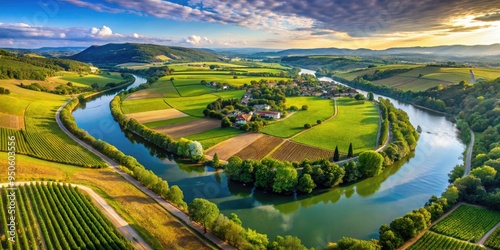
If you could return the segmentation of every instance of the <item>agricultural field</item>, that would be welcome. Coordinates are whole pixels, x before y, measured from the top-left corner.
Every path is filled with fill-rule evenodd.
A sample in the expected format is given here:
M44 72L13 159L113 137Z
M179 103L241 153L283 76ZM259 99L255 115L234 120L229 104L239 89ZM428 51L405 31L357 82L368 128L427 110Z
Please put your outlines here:
M337 100L338 113L333 119L316 126L292 139L293 141L328 150L333 150L337 145L340 152L347 153L349 145L351 142L353 145L354 154L358 154L361 152L374 149L376 143L379 124L379 116L377 108L371 102L365 101L358 101L348 98L342 98Z
M234 155L238 156L243 159L250 159L261 160L267 155L275 148L283 142L283 139L276 137L266 135L266 136L260 138Z
M53 249L89 249L93 248L114 249L132 249L132 245L126 240L96 206L76 188L50 183L52 184L34 184L17 187L15 194L17 201L16 214L20 215L18 221L15 245L10 241L2 240L2 249L13 248L18 249L36 249L40 248ZM4 233L8 217L6 209L8 200L6 188L1 188L1 223Z
M2 141L0 143L0 151L3 151L8 152L8 144L9 140L6 138L11 138L9 137L14 136L15 138L15 142L16 152L24 154L33 154L33 152L31 148L25 138L25 132L21 130L17 130L6 128L0 127L0 138L2 138Z
M109 73L89 74L81 75L77 73L69 72L61 72L62 76L56 76L48 78L48 81L52 81L57 83L64 84L71 82L76 86L89 87L94 83L96 83L101 87L105 86L108 83L118 83L123 81L123 79L119 73Z
M183 86L178 86L176 87L178 91L182 97L197 96L203 95L205 94L209 94L213 92L215 92L215 88L207 87L208 86L194 85L185 85Z
M16 130L25 128L24 121L24 116L10 115L11 114L0 113L0 127L14 129Z
M206 150L205 154L211 156L217 153L221 160L226 160L235 154L235 152L239 152L260 138L264 136L264 134L258 133L244 133L224 141Z
M219 127L203 132L186 136L186 138L191 140L200 142L202 145L204 149L208 149L217 144L226 140L234 137L243 133L245 132L243 131L238 129L232 128L223 128Z
M269 156L269 157L282 161L299 162L307 159L312 161L329 158L330 160L333 156L333 151L323 149L309 146L291 141L287 141Z
M155 128L167 126L182 123L197 120L203 118L199 118L191 116L184 116L186 117L174 118L166 120L157 121L144 123L144 125L148 127L153 129Z
M487 240L485 243L485 245L495 250L500 250L500 228L499 226Z
M16 181L33 181L37 180L69 182L83 184L92 188L124 219L139 233L144 240L155 249L209 249L195 236L152 199L109 168L97 169L81 168L70 165L50 162L20 154L16 156ZM8 173L7 175L7 161L0 161L0 182L7 182ZM7 159L7 152L0 152L0 158ZM144 216L145 212L149 216Z
M365 75L366 74L370 75L374 73L377 70L384 71L382 70L397 69L404 69L421 67L423 66L417 65L396 64L392 64L394 65L383 65L371 68L356 70L348 72L340 73L334 75L348 80L354 80L356 77Z
M218 97L214 95L210 94L203 95L194 97L172 98L166 98L165 100L167 104L176 109L191 116L203 118L203 110L206 109L207 105L214 101L218 99Z
M317 120L323 121L334 115L334 101L315 97L288 97L286 103L287 107L295 106L300 109L296 112L288 117L266 126L262 131L263 133L279 137L286 138L290 137L304 130L304 124L308 123L312 125L316 124ZM300 110L302 105L308 105L309 109L306 111Z
M482 250L486 249L486 248L464 241L459 240L446 236L429 231L428 231L416 242L406 249L411 250L426 250L430 249L437 250Z
M138 122L143 123L154 122L166 120L171 119L173 119L185 117L189 116L175 109L165 109L161 110L157 110L134 113L128 114L125 116L130 119L133 118L137 120Z
M192 121L181 123L176 124L164 127L159 127L155 129L155 130L166 134L175 139L192 135L208 131L217 128L221 127L221 121L219 120L206 118L204 119L200 119Z
M466 205L462 205L451 214L431 228L432 231L463 240L472 242L476 242L500 221L500 212L493 211L478 207Z
M147 89L141 90L142 91L135 92L128 96L126 100L132 100L146 98L165 97L169 98L176 97L180 97L179 93L168 76L167 77L163 77L161 78L157 81L150 85L151 86Z
M164 100L163 98L148 98L144 99L135 99L133 100L127 99L123 101L121 106L123 114L127 114L141 112L159 110L167 109L171 108Z
M55 120L55 114L57 109L64 104L66 97L47 93L34 91L17 87L10 81L0 81L0 86L5 87L11 90L11 95L0 97L0 113L12 115L24 116L25 124L25 130L21 133L22 137L15 137L21 147L17 148L19 153L23 153L43 159L51 161L89 167L103 165L104 163L100 158L78 144L65 134L58 126ZM5 133L16 133L11 131Z

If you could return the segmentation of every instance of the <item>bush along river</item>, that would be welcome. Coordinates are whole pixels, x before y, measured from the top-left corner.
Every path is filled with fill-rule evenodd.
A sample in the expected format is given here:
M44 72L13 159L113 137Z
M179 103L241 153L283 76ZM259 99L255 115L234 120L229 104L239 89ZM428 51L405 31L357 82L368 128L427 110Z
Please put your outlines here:
M177 185L184 191L186 203L197 197L205 198L217 204L222 213L228 216L235 212L243 222L243 227L254 229L261 233L266 233L271 240L277 235L291 235L298 236L306 246L322 250L329 242L338 240L344 236L365 239L376 237L381 224L388 223L412 210L420 207L433 195L439 196L447 186L448 174L454 166L463 162L461 158L465 145L458 139L455 125L441 116L392 99L393 105L407 112L414 127L420 126L422 130L416 149L412 155L388 168L380 175L348 186L316 191L309 195L281 196L268 193L228 181L224 173L209 167L200 167L173 161L162 151L137 137L123 131L112 117L109 106L110 101L121 90L117 90L94 97L74 111L73 115L79 127L85 130L97 139L103 140L113 145L126 154L132 155L143 165L173 185ZM136 77L136 81L125 90L147 82L143 77Z

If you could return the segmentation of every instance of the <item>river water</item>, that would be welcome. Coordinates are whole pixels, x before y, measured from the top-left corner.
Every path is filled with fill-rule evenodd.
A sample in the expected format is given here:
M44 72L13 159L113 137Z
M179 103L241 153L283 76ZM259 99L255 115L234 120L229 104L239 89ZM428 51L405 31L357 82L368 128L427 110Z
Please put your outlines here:
M395 106L407 112L414 127L420 125L423 131L417 145L414 155L385 170L381 175L347 186L325 190L320 190L310 195L282 196L267 193L227 181L225 174L208 167L195 167L169 160L164 153L140 139L121 130L118 124L112 118L108 104L118 91L114 91L94 98L76 110L73 114L79 127L87 131L94 137L108 142L126 154L132 155L143 165L168 181L170 185L177 185L184 191L185 199L188 203L194 198L199 197L208 199L215 203L224 214L236 213L243 222L244 227L255 229L259 232L268 234L271 240L277 235L291 235L298 236L306 246L322 250L328 242L338 240L344 236L366 239L377 236L379 226L422 206L433 195L439 195L447 186L447 175L454 166L462 163L461 154L466 146L458 140L455 126L443 117L392 99ZM127 88L135 87L147 81L143 78L137 77L136 82Z

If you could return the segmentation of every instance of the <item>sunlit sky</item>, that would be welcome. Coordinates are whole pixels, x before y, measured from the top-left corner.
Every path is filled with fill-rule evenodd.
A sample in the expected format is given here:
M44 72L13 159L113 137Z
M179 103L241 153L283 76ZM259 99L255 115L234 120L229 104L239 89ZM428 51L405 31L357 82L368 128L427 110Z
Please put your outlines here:
M181 0L177 1L155 0L1 0L0 5L0 47L34 48L48 46L85 46L115 42L127 42L150 43L191 47L222 48L235 48L250 47L283 49L290 48L309 48L326 47L383 49L391 47L426 46L461 44L471 45L500 43L500 1L496 0L360 0L248 0Z

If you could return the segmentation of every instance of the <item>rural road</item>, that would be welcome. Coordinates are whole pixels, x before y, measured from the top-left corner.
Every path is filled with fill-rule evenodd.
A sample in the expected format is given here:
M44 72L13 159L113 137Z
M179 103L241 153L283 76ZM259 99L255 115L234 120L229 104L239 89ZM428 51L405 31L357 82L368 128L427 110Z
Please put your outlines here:
M465 163L465 167L464 176L467 176L470 172L471 168L472 152L474 144L475 139L475 135L473 131L469 129L471 135L470 142L468 146L466 156Z
M113 223L122 234L138 249L143 250L147 250L152 249L137 233L108 203L99 195L92 189L86 186L75 184L69 184L73 187L77 187L82 190L88 193L101 209L109 220ZM20 185L24 185L36 182L16 182L16 186ZM9 183L1 183L0 186L9 186ZM48 183L47 181L43 181L44 184ZM58 184L62 185L64 184L59 182Z
M107 162L111 169L112 169L137 188L154 200L185 225L198 233L221 249L228 250L233 250L237 249L228 244L217 237L210 232L204 233L204 229L201 225L191 221L187 215L160 197L141 183L135 179L118 168L119 164L84 142L75 136L69 131L66 128L62 123L59 116L60 112L66 105L70 100L69 100L57 110L56 115L56 121L59 127L71 138L79 144L92 152ZM149 248L148 249L152 248L146 244ZM196 234L193 235L197 236Z

